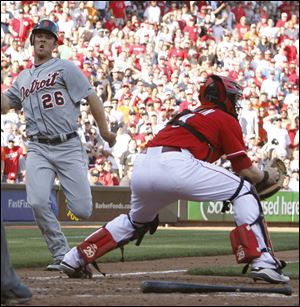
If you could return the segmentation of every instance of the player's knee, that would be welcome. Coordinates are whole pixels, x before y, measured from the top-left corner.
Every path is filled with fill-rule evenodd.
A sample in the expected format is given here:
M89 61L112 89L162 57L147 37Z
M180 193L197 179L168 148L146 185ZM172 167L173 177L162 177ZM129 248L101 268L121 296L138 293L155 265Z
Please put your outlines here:
M29 204L35 212L36 211L40 211L49 210L47 209L51 207L49 205L50 203L50 199L49 197L45 197L45 194L41 193L37 193L33 196L35 197L29 196L28 195L28 200L27 198Z
M73 214L80 219L87 219L91 216L93 207L92 201L81 201L79 202L72 202L72 204L69 204L69 207Z
M250 224L251 224L255 221L256 221L260 214L260 205L254 188L252 184L245 180L242 188L240 192L233 202L233 206L234 218L237 225L241 225L245 223Z

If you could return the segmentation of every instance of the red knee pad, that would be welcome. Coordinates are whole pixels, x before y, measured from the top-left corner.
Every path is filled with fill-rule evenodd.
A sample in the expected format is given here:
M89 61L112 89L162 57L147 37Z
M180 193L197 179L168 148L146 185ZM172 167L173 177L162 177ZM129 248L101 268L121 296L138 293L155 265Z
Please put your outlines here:
M77 246L77 249L81 257L84 261L87 265L87 263L91 263L103 255L116 248L117 244L112 237L109 231L105 228L101 228L85 239L82 243Z
M258 242L255 235L252 230L250 225L244 224L237 227L230 232L230 239L232 247L233 254L235 255L237 263L251 263L252 260L261 256L261 251L258 245Z

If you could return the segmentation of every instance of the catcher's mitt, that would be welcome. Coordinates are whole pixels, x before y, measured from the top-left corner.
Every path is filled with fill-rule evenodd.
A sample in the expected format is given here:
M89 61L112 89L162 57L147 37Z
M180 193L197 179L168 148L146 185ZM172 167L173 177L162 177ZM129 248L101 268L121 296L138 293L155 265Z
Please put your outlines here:
M269 167L275 168L278 170L279 174L279 178L276 183L270 184L267 182L267 178L263 180L259 183L255 185L258 194L261 200L265 199L273 195L281 189L283 184L284 179L287 174L286 166L282 160L278 158L274 158L266 168L265 173Z

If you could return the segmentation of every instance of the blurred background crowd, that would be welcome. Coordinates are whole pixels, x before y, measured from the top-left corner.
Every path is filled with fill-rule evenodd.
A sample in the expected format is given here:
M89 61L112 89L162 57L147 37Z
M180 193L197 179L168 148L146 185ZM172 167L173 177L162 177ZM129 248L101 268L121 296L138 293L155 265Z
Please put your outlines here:
M31 29L40 19L49 18L59 25L59 47L53 51L53 56L72 61L79 67L90 81L104 105L107 121L111 130L117 133L117 143L112 149L103 141L86 102L81 100L81 113L78 122L78 131L87 152L91 185L118 185L129 186L134 158L173 115L187 108L193 109L201 105L197 95L208 74L215 73L231 77L239 82L243 88L242 106L240 120L249 156L255 165L262 168L274 157L283 158L288 170L283 190L299 191L299 3L294 1L81 1L1 1L1 91L8 90L22 69L31 68L33 64L33 51L29 41ZM2 182L13 183L26 183L26 153L27 147L26 122L22 111L11 110L8 114L1 116L1 148ZM223 157L218 164L230 169L230 163Z

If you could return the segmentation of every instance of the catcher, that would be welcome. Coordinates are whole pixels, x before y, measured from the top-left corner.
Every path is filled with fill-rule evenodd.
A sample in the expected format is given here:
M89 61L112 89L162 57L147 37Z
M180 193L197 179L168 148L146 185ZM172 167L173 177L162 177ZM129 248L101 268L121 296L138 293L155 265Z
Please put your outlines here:
M179 114L173 119L149 142L145 151L136 158L133 169L131 189L131 209L128 215L124 214L120 215L92 234L76 247L74 247L65 255L60 267L70 277L92 277L88 264L95 263L96 259L118 247L122 249L124 245L133 240L139 245L145 233L154 234L158 225L158 213L162 208L179 199L199 201L224 201L225 205L230 201L233 205L234 217L236 225L230 236L233 251L238 263L245 263L247 268L251 264L250 277L256 280L262 280L272 283L289 283L289 277L285 276L281 270L285 264L274 256L272 245L264 218L259 196L257 191L266 191L266 188L275 192L280 184L281 176L276 168L269 166L264 172L253 166L247 155L240 125L238 121L239 99L242 93L240 86L231 79L216 75L212 75L207 78L205 85L201 87L199 96L202 106L192 111L186 110ZM231 163L234 174L226 169L212 164L224 154Z

